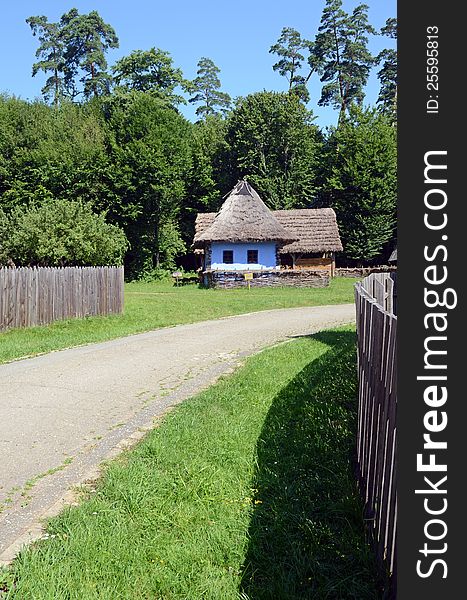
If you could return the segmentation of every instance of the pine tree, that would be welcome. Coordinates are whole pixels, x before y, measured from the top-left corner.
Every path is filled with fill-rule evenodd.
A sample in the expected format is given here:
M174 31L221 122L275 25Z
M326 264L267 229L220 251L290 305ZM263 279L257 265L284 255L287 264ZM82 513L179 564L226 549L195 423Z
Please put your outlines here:
M375 33L374 29L368 22L368 6L363 4L356 7L350 16L342 8L342 0L327 0L322 16L321 24L314 42L310 44L309 64L312 71L316 71L320 74L323 84L319 106L332 106L339 109L339 121L340 123L352 104L361 104L364 97L364 88L367 82L370 70L375 61L367 47L369 34Z
M196 114L204 118L207 116L225 112L229 109L231 102L230 96L227 93L220 91L221 83L218 75L220 70L211 59L203 57L198 63L197 77L191 82L190 89L195 95L189 99L189 103L202 103L196 110Z
M388 114L395 120L397 109L397 52L393 49L384 49L378 56L376 60L378 64L383 63L381 70L377 73L381 86L377 102L380 106L382 111ZM397 20L394 18L389 18L386 22L385 26L381 29L381 34L393 39L397 39Z
M65 74L65 67L66 65L64 56L65 50L62 33L59 23L49 23L47 16L31 16L25 20L31 28L33 36L37 36L40 44L35 54L40 60L33 64L32 73L33 78L40 71L46 73L51 73L41 91L44 97L48 100L52 99L54 105L58 105L65 94L66 87Z
M306 86L311 73L306 77L300 74L300 70L305 59L302 51L308 47L309 42L301 38L301 34L293 28L285 27L282 31L277 43L270 47L269 53L276 54L281 58L273 66L273 71L278 71L280 75L285 77L289 83L289 92L297 94L299 98L305 102L309 102L310 96Z
M81 16L77 9L73 8L62 16L58 23L49 23L46 16L29 17L26 21L30 26L34 36L38 36L40 44L35 56L42 59L33 65L33 77L40 71L51 74L42 90L45 99L53 99L54 104L58 104L63 97L74 99L81 93L87 98L109 92L111 79L107 71L106 52L111 48L117 48L119 44L118 39L113 28L104 22L96 10ZM78 90L77 77L82 74L80 81L83 85L83 90Z
M113 28L105 23L97 11L92 11L88 14L80 15L76 9L72 10L62 17L63 24L63 34L66 45L65 59L71 71L76 72L80 69L83 74L80 80L83 85L83 93L86 98L98 96L109 92L111 77L107 71L107 61L105 55L110 48L118 48L119 40Z

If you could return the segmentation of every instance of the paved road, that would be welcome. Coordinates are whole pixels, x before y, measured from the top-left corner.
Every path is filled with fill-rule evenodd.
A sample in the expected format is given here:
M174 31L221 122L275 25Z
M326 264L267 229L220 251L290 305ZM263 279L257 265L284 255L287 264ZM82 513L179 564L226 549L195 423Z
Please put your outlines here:
M102 343L57 352L0 366L0 560L6 560L18 544L38 535L38 519L59 509L70 498L69 487L96 477L99 463L143 435L167 409L213 382L218 376L231 370L247 355L292 336L310 333L354 320L354 305L329 306L266 311L159 330Z

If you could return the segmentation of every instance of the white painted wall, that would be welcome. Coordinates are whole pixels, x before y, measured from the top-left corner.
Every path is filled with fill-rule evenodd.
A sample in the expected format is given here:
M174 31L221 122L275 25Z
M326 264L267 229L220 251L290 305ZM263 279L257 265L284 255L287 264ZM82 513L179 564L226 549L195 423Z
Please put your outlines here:
M280 268L276 263L276 242L244 243L234 243L214 242L211 248L211 264L210 268L214 270L250 270L273 269ZM248 264L247 259L247 250L258 250L258 264ZM233 251L234 264L223 264L223 250L229 250Z

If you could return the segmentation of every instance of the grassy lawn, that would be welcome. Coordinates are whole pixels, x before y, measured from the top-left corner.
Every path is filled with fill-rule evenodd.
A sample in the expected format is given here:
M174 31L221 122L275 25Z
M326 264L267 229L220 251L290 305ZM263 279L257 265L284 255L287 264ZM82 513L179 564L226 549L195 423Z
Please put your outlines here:
M48 326L13 330L0 334L0 363L28 356L88 343L103 341L163 327L255 311L279 308L333 304L353 302L353 286L356 280L348 278L335 278L327 289L294 288L219 290L200 289L197 285L174 287L171 282L149 283L130 283L125 285L125 310L123 315L107 317L96 317L63 321Z
M81 506L68 509L49 523L49 538L22 552L9 571L0 572L0 599L37 600L149 599L154 600L305 600L363 600L380 598L373 561L364 540L361 511L351 468L356 415L355 333L348 327L298 339L267 350L247 360L244 367L178 407L133 450L109 465L95 493L88 492Z

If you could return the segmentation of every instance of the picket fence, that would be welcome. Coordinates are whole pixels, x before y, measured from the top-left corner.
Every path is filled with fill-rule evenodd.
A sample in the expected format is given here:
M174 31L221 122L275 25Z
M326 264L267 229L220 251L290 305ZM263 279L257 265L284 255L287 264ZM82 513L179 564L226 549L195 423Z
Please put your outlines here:
M124 296L123 288L124 276L123 267L67 267L61 268L26 267L22 268L0 268L0 331L14 328L48 324L54 321L77 317L117 314L123 311Z
M396 410L397 398L396 331L397 327L395 274L375 272L356 284L355 291L357 322L359 394L357 446L357 464L359 485L364 503L364 516L371 541L374 546L379 564L389 577L385 598L391 599L396 597L396 537L397 515L396 478Z

